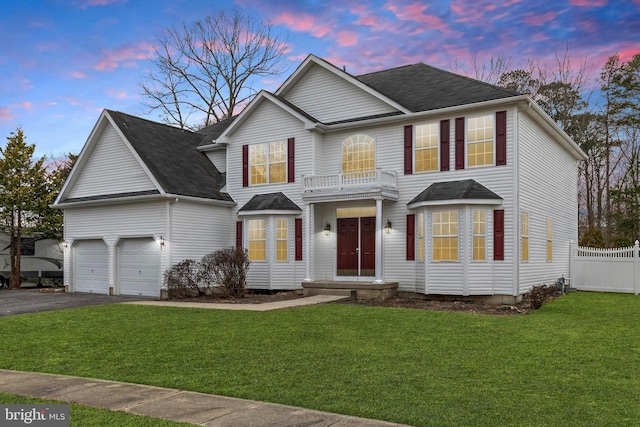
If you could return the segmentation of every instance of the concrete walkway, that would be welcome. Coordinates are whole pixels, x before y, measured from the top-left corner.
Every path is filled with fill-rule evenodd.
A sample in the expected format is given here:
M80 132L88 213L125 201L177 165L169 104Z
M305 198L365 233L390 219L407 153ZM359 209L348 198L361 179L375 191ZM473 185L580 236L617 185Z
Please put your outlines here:
M23 372L0 369L0 392L15 394L118 411L204 426L215 427L247 427L251 426L272 427L386 427L402 425L385 422L317 411L295 407L166 388L68 376Z
M345 296L322 295L313 296L267 303L254 304L232 303L204 303L156 300L148 300L124 302L123 304L149 305L156 306L191 308L201 308L212 309L233 310L256 311L261 312L289 308L326 303L350 298Z

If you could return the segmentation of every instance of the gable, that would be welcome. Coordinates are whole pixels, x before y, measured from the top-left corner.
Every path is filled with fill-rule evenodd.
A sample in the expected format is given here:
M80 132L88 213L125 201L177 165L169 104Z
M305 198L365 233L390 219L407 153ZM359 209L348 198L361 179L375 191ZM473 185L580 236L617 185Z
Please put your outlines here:
M385 102L317 64L313 64L285 93L279 94L285 99L323 123L329 123L351 119L379 115L397 113L397 109Z
M157 190L156 186L129 148L112 125L105 120L105 124L96 142L90 152L85 153L87 159L67 194L66 198L78 198L110 194L128 193Z

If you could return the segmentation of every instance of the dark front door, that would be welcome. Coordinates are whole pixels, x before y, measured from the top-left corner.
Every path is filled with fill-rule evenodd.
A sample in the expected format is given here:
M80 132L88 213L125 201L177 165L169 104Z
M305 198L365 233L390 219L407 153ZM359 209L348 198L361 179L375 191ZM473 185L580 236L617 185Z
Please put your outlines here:
M362 218L340 218L337 220L338 236L338 249L337 272L338 276L375 276L375 217L364 217Z

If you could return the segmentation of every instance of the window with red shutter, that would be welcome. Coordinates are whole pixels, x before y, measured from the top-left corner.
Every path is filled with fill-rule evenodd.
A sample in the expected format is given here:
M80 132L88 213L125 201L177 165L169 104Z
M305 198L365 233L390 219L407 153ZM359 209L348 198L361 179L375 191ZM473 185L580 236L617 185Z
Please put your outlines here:
M249 181L249 149L248 145L243 145L242 150L242 177L243 187L248 187Z
M494 260L504 260L504 210L493 210L493 238Z
M238 248L242 248L243 246L243 222L241 221L237 221L236 226L236 247Z
M302 226L302 218L296 218L295 221L295 261L299 261L303 260L303 253L302 238L303 233Z
M408 125L404 127L404 174L407 175L412 174L413 170L413 125Z
M450 154L450 124L449 120L442 120L440 123L440 171L450 171L450 162L449 158Z
M288 143L287 148L287 182L292 183L290 182L295 182L295 138L289 138L287 142Z
M507 164L506 143L506 121L507 111L501 111L496 113L496 165L498 166Z
M461 117L455 119L455 169L457 170L465 168L465 118Z
M415 214L408 214L406 217L406 260L415 260Z

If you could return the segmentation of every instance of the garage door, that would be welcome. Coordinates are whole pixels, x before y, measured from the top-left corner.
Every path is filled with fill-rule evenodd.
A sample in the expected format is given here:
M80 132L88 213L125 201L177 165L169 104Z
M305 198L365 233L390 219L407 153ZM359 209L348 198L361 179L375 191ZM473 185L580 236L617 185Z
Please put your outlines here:
M120 294L127 295L137 295L159 297L160 293L161 276L160 271L160 248L158 243L152 238L142 238L138 239L122 239L119 245L119 272Z
M101 240L87 240L85 241L79 241L74 244L74 291L106 294L108 293L108 254L106 244Z

